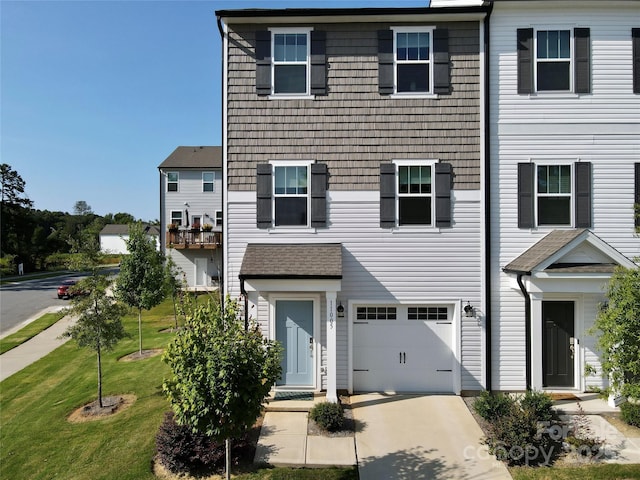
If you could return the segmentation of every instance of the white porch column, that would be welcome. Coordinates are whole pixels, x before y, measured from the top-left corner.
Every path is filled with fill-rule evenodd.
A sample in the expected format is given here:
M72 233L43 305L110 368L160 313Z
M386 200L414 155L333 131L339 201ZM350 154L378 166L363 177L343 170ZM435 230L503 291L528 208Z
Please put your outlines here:
M338 402L337 393L337 349L336 345L337 337L336 333L337 329L336 306L337 291L326 291L326 340L327 344L326 371L326 400L334 403Z

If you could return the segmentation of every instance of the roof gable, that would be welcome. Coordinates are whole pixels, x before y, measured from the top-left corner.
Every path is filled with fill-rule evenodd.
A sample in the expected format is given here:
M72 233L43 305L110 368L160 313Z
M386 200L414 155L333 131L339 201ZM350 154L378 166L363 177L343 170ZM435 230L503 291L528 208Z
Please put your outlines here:
M277 278L314 278L337 279L342 278L342 257L341 244L248 244L243 259L239 275L240 279Z
M158 169L198 169L202 170L209 169L222 169L222 148L218 146L179 146L159 165Z

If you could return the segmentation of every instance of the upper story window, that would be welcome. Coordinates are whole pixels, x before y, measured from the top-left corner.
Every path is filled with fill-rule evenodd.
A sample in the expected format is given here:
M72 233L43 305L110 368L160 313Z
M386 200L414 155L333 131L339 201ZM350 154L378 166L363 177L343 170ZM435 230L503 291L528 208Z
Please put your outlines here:
M183 212L178 210L179 211L171 211L171 215L170 224L174 224L177 226L182 226Z
M592 186L591 162L544 161L539 163L531 162L518 164L518 228L530 228L554 226L563 226L579 228L591 228L592 206L591 194Z
M433 207L432 196L432 165L398 165L398 225L432 225L432 211Z
M591 93L591 63L590 28L559 29L531 28L517 29L517 89L519 94L529 94L554 92L569 93Z
M274 171L275 180L274 184L275 226L308 226L308 203L309 205L308 170L309 166L275 166Z
M571 225L572 211L571 165L537 165L537 221L538 225Z
M272 32L273 36L273 66L273 94L282 94L307 95L309 92L309 77L308 73L309 63L309 32L281 32L277 30Z
M413 29L394 29L395 43L395 57L396 93L429 93L432 91L431 84L431 68L432 62L431 33L432 29L417 30Z
M223 225L223 213L221 210L217 210L216 212L215 210L215 226L218 227Z
M327 204L328 174L327 165L310 161L275 161L271 163L262 163L257 165L256 190L256 212L257 228L266 229L285 227L308 227L315 228L327 226Z
M294 27L292 28L272 28L268 30L259 30L255 32L256 44L255 48L256 64L256 93L260 96L270 96L275 99L298 98L312 99L314 95L327 95L326 31L317 31L309 27Z
M451 186L452 176L451 165L447 163L439 163L435 160L399 160L393 163L384 163L380 165L380 226L384 228L407 227L451 227Z
M177 192L178 190L178 186L179 176L178 172L168 172L166 177L167 179L167 192Z
M202 191L205 192L214 192L215 190L215 176L214 172L203 172L202 175Z
M536 34L536 91L571 91L571 36L569 30L538 30Z

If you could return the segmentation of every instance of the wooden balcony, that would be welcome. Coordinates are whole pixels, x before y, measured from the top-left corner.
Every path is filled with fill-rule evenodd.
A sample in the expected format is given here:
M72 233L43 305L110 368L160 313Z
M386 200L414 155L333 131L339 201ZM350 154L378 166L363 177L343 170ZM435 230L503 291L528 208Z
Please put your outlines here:
M215 249L221 247L222 243L222 232L186 230L179 230L177 231L170 231L166 232L166 244L168 248L183 249Z

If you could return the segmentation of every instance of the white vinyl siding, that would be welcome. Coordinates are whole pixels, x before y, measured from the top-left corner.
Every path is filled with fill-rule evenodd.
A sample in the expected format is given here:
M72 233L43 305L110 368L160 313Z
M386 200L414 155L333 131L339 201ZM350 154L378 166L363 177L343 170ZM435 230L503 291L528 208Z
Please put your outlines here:
M456 228L439 233L392 233L381 230L379 226L379 192L345 192L328 199L331 229L319 230L311 240L306 233L287 233L286 237L269 235L255 226L255 193L229 192L227 232L227 287L231 296L239 295L240 287L237 276L247 243L340 242L343 246L343 267L342 290L337 294L343 305L350 299L358 298L360 304L368 299L375 303L388 300L384 305L391 306L400 302L422 302L439 303L461 299L468 300L481 312L485 310L482 304L481 284L482 270L480 196L476 193L477 200L453 200ZM477 318L462 318L460 328L461 358L462 362L461 379L463 390L479 390L482 384L484 330ZM348 387L348 317L337 319L337 387L343 389Z
M640 96L632 94L631 27L637 25L638 5L628 7L618 4L613 9L604 4L590 3L586 6L573 1L569 8L559 5L550 10L545 5L527 6L517 2L496 2L491 18L490 67L492 78L490 94L491 102L491 165L491 262L492 374L492 388L499 390L521 390L525 388L525 360L524 299L513 279L500 270L556 227L548 226L532 229L518 229L517 200L517 163L541 161L567 163L582 161L592 163L592 232L630 259L640 255L640 243L633 231L633 164L640 161ZM565 29L570 19L571 26L590 28L592 94L585 96L566 94L539 96L517 95L516 29L542 25L555 25ZM592 339L582 339L585 361L592 364L597 360ZM585 296L584 319L593 319L595 311ZM594 377L589 382L600 380Z

